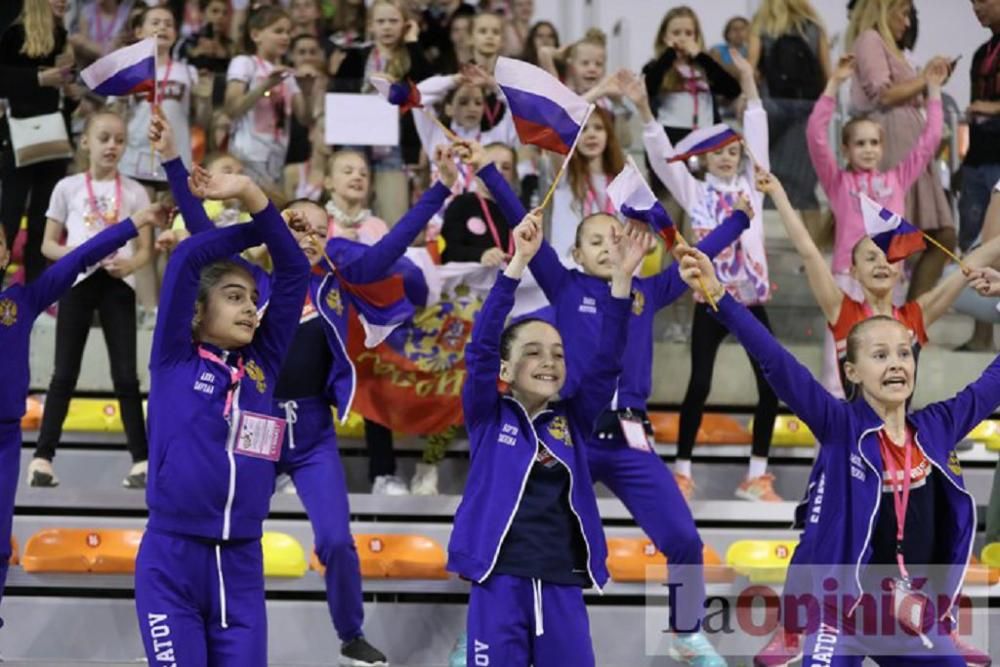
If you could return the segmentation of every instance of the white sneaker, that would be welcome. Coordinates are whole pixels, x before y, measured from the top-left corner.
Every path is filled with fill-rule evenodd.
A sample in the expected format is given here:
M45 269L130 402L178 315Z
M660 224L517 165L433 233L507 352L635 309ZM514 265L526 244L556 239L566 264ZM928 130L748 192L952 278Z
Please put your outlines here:
M407 486L397 475L383 475L377 477L373 483L372 494L377 495L400 496L409 495L409 491Z
M289 475L282 473L276 480L276 492L291 495L297 495L297 490L292 479Z
M28 484L33 487L55 487L59 485L59 480L54 471L53 466L51 461L40 458L33 458L28 467L27 476Z
M410 493L414 495L430 496L431 495L438 495L438 470L436 464L417 463L415 472L410 484Z

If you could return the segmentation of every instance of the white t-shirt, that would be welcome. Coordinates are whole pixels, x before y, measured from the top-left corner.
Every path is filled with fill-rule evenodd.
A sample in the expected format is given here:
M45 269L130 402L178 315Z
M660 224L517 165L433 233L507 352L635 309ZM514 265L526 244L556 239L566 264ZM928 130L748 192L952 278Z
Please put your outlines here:
M80 173L60 179L53 191L46 216L63 224L66 231L66 246L76 247L88 240L104 229L105 225L103 216L112 214L116 207L116 179L91 181L97 212L95 216L86 185L86 173ZM143 186L127 176L120 175L122 203L118 207L117 220L121 221L149 205L150 201ZM130 241L108 258L118 255L130 259L134 253L134 241ZM99 266L94 264L79 275L74 285L92 274ZM134 289L134 276L130 275L123 280Z
M275 183L280 182L288 148L294 95L300 94L300 90L294 77L290 75L280 84L270 90L270 95L261 97L247 113L234 121L231 130L230 151L243 163L244 167L251 175L263 177ZM261 84L273 69L274 65L256 56L239 55L231 60L226 76L227 82L238 81L245 83L248 90Z
M182 62L172 61L168 63L161 63L157 70L158 102L173 131L176 148L189 171L192 167L192 147L190 133L191 93L198 80L197 69ZM167 180L158 156L152 157L152 148L148 139L148 132L151 119L151 107L146 94L128 97L126 148L118 168L124 175L143 180L163 182Z

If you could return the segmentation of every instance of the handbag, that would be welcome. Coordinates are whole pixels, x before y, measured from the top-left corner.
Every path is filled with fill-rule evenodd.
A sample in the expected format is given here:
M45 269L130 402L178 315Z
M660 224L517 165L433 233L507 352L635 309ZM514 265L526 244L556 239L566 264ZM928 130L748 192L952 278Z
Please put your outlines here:
M56 112L23 118L7 117L15 163L18 168L46 161L73 157L73 148L68 135L64 118L61 112Z

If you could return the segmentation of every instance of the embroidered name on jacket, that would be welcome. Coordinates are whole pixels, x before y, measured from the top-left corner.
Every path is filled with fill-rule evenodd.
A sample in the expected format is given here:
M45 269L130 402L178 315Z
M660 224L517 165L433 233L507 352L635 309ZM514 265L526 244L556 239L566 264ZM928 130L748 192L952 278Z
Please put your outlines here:
M856 454L850 454L851 474L852 476L862 482L866 481L866 474L861 457Z
M510 424L502 424L501 431L498 437L498 443L510 446L515 446L516 444L519 430L517 426Z
M258 366L254 360L251 360L246 364L245 369L246 375L255 382L255 386L258 392L262 394L267 390L267 384L263 370Z
M584 296L582 299L581 303L578 308L578 312L584 313L597 314L596 298L588 297Z
M215 375L207 371L203 371L193 387L194 390L202 393L210 395L214 394L215 388Z
M572 447L573 445L568 423L565 417L561 416L557 416L548 424L548 433L554 438L562 442L568 447Z

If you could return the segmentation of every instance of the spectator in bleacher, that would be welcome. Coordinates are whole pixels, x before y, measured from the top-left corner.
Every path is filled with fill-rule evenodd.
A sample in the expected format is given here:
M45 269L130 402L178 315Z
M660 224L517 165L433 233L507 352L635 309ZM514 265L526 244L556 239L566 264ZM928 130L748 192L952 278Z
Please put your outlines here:
M512 0L510 4L510 14L507 18L504 31L504 40L503 55L510 57L518 57L525 49L530 32L535 8L535 0Z
M293 114L291 121L289 143L285 163L285 174L290 166L309 162L314 147L323 143L325 129L319 118L324 112L324 96L319 91L325 90L328 83L324 68L325 55L322 48L322 42L313 35L303 34L292 38L289 53L291 66L295 71L311 72L314 79L313 86L317 93L311 96L309 113L312 125L305 125Z
M421 16L422 28L419 37L419 44L428 63L433 66L433 73L449 73L442 68L448 61L446 54L452 50L451 36L451 23L458 16L473 16L477 13L475 6L463 0L431 0Z
M770 144L770 162L776 175L784 184L794 207L802 212L808 224L817 231L821 225L820 208L816 193L817 175L809 159L806 144L806 125L813 106L830 74L829 39L821 18L809 0L764 0L751 22L748 59L760 74L761 94L768 117Z
M509 223L488 189L480 185L455 197L445 210L441 232L445 247L441 255L442 263L455 262L478 262L485 266L500 268L513 256L513 241L511 237ZM472 142L476 154L468 159L470 167L476 170L483 164L492 163L503 176L511 189L516 189L516 153L508 144L496 143L483 146Z
M288 5L289 16L292 22L291 34L292 38L302 35L308 35L314 37L322 43L326 42L327 36L319 0L292 0Z
M66 52L67 34L61 23L66 11L67 0L25 0L23 9L15 22L0 35L0 93L8 102L7 117L0 124L0 218L8 249L13 250L23 216L27 213L27 241L22 252L27 283L37 278L45 268L45 259L40 251L45 225L45 212L53 189L66 172L67 161L63 156L20 167L16 166L9 119L24 119L60 113L63 106L61 90L73 80L72 57ZM32 141L29 129L21 129L20 141L29 145ZM70 131L67 125L65 132L68 140Z
M21 419L24 414L30 379L29 354L31 334L35 320L43 311L69 290L79 274L115 252L149 225L166 223L166 211L157 205L134 213L129 220L110 225L66 254L45 271L41 278L25 286L13 285L4 289L3 277L11 258L8 246L0 234L0 347L4 352L4 381L0 396L0 595L4 588L11 555L11 532L21 452Z
M263 183L276 184L280 182L289 144L291 116L296 115L304 126L312 125L311 96L315 74L313 69L293 70L281 63L289 47L291 23L287 13L282 8L265 6L255 10L248 16L244 45L249 55L238 55L228 64L225 112L234 121L229 149L243 163L245 171Z
M748 20L741 16L731 17L726 23L723 32L723 41L710 49L709 53L714 58L734 76L738 78L738 73L730 55L730 49L736 49L745 59L748 55L749 35L750 24Z
M150 260L152 241L149 230L142 230L135 244L130 243L80 276L71 291L60 300L56 324L54 370L45 401L45 407L34 457L28 469L28 481L31 486L51 487L59 485L52 464L79 375L85 347L95 313L99 315L108 354L112 379L129 450L133 464L123 483L126 488L141 489L146 485L148 447L137 372L136 300L134 272ZM125 127L120 115L101 110L88 118L81 145L88 158L86 171L62 179L56 186L50 199L42 251L52 261L58 260L101 230L148 206L150 201L141 184L119 172L118 165L125 147Z
M597 415L612 401L621 367L629 316L631 277L651 240L646 233L617 238L610 257L613 268L610 295L601 299L602 323L598 353L581 371L586 379L569 400L557 401L566 373L562 339L551 323L528 317L504 327L525 269L542 244L541 212L536 210L516 226L514 256L491 290L478 315L465 354L467 376L461 395L472 455L470 473L449 541L448 569L472 582L467 619L467 664L594 667L595 661L582 589L605 586L607 549L587 464L585 441ZM498 379L508 387L502 394L498 389Z
M525 41L524 48L518 57L526 62L538 66L544 66L541 55L544 49L559 49L560 45L559 35L554 25L547 21L539 21L532 26Z
M224 75L227 70L229 62L236 50L229 36L230 11L228 0L199 0L199 5L203 19L202 27L182 41L178 50L178 59L187 62L197 68L200 76Z
M696 179L683 160L668 160L671 156L688 154L697 134L674 145L655 119L647 101L640 96L634 99L643 117L646 151L653 170L690 218L695 238L703 238L722 224L743 197L752 202L753 216L749 229L713 260L729 293L746 306L770 330L765 304L772 297L765 246L762 197L753 185L753 163L759 159L763 167L768 161L768 119L759 96L752 65L734 49L730 54L740 74L741 89L748 100L743 116L743 142L731 142L701 157L706 172L704 180ZM728 334L711 316L703 294L696 293L691 336L691 375L681 408L675 476L685 497L690 499L696 491L691 468L692 454L710 390L719 347ZM753 501L777 502L782 499L773 489L774 476L767 472L767 463L777 410L777 401L758 366L751 363L756 380L758 400L754 415L752 450L747 474L734 492L737 497Z
M329 39L336 46L342 48L350 47L365 41L367 28L366 7L365 0L335 0L333 14L331 21L331 32Z
M849 380L860 387L858 400L845 402L830 394L716 279L711 261L696 249L682 249L681 275L695 289L701 280L719 300L718 320L728 328L763 369L778 394L823 445L825 491L810 498L807 538L813 543L813 583L808 598L858 601L851 607L834 606L823 613L822 627L811 618L803 649L803 664L860 664L866 655L878 656L879 664L932 664L936 666L966 667L967 658L948 633L957 631L957 623L949 623L975 538L975 501L964 486L955 446L1000 404L1000 358L992 362L979 378L951 399L910 412L907 408L914 389L916 363L912 355L912 334L905 325L887 316L873 317L855 326L849 335L846 367ZM891 618L894 631L877 631L866 609L863 627L855 610L865 596L880 609L933 606L933 615L913 619L905 613ZM833 597L826 587L830 580L839 585Z
M180 245L168 265L150 356L149 428L152 459L147 497L149 517L135 563L135 603L140 634L150 665L162 658L162 637L170 635L172 663L193 665L217 664L265 667L268 663L264 572L261 539L281 448L273 440L286 424L271 415L277 378L302 313L310 266L297 241L306 230L301 218L292 220L294 238L277 210L248 176L210 176L196 169L192 188L198 196L222 200L237 197L253 216L253 222L197 234ZM258 286L248 270L230 259L236 252L266 242L274 266L267 311L259 320L257 310Z
M68 36L79 61L91 62L117 48L117 40L120 34L127 29L129 17L134 5L135 0L89 0L89 2L83 2L80 11L78 29Z
M959 223L958 247L965 252L975 244L980 235L992 188L1000 179L1000 0L975 0L972 4L975 14L981 25L990 29L992 34L989 40L978 48L970 64L971 84L971 103L966 111L969 127L969 149L960 168L961 190L959 200ZM977 351L994 349L994 328L992 323L977 321L972 339L964 345L963 349Z
M408 80L418 83L434 73L415 40L414 27L402 0L375 0L368 9L369 25L374 43L349 49L335 74L331 77L328 88L329 92L378 94L370 82L371 75L381 74L394 81ZM375 205L379 215L385 219L399 219L408 208L408 181L403 167L419 163L420 145L416 132L412 113L407 113L400 118L400 145L393 147L376 147L366 151L373 170L374 190L378 195Z
M866 115L883 127L883 151L880 169L885 170L901 161L917 142L925 122L923 112L928 73L936 61L949 64L945 58L934 59L918 74L897 45L905 36L910 24L911 0L860 0L851 14L845 45L855 56L856 69L851 86L851 112L855 115ZM907 190L905 211L898 211L912 223L952 251L956 244L956 234L950 204L945 194L936 163L933 159L925 167L913 185ZM907 300L913 300L933 288L940 278L949 257L933 247L921 254L912 272Z

